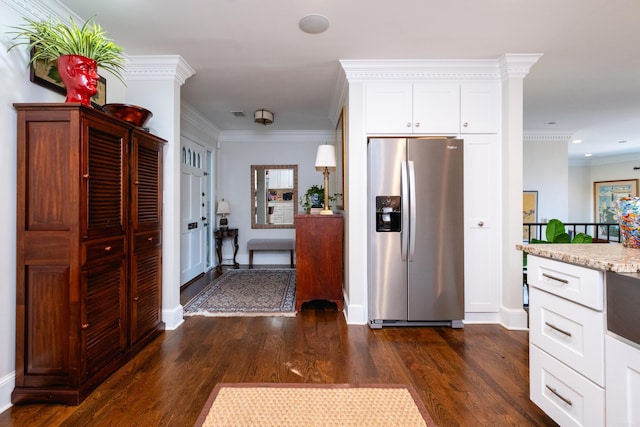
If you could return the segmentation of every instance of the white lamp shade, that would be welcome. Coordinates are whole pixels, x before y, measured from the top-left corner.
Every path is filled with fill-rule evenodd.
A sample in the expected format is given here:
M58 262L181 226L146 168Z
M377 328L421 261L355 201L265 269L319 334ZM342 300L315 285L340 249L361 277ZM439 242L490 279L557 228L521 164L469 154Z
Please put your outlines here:
M222 214L227 215L225 214L230 214L230 207L229 202L225 201L226 200L222 200L218 202L217 213L218 214Z
M335 146L326 144L318 146L317 154L316 158L315 165L316 170L320 171L324 171L325 167L331 170L336 170L336 163Z

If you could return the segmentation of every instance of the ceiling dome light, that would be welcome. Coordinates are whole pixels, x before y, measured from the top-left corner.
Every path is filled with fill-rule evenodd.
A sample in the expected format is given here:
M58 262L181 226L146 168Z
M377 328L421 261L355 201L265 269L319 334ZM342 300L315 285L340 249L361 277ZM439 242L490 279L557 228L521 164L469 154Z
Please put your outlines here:
M300 29L306 33L311 34L319 34L325 32L329 28L330 24L328 19L324 16L315 14L311 14L303 17L299 22Z
M273 113L269 111L264 109L261 109L254 112L254 121L265 126L273 123L274 119L274 115Z

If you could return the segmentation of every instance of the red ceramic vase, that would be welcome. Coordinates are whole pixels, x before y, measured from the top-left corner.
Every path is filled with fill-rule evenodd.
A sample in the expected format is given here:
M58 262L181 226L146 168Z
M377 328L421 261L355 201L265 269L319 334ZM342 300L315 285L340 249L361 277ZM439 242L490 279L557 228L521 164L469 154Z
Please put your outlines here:
M91 98L97 93L99 76L97 70L97 65L96 61L80 55L63 55L58 58L58 71L66 89L66 102L79 102L84 105L91 107Z

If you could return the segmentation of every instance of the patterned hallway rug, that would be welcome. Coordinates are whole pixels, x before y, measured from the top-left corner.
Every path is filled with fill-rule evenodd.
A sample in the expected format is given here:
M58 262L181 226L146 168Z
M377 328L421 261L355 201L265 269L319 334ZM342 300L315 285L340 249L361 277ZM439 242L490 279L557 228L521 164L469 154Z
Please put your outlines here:
M226 270L223 274L208 285L190 301L184 307L184 316L215 316L222 317L245 316L295 316L295 269L241 269L237 270Z
M368 385L364 386L344 384L278 384L274 383L252 384L232 383L234 384L217 384L207 401L196 422L195 426L324 426L410 427L417 426L436 426L414 389L407 385Z

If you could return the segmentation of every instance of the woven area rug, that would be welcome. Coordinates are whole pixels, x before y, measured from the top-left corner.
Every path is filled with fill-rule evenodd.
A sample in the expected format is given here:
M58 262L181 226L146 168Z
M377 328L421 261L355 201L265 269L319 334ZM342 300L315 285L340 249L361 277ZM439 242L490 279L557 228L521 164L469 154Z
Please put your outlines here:
M253 384L216 384L194 426L262 426L266 427L279 426L344 426L391 427L436 426L414 389L406 385L390 385L300 384L277 384L273 383Z
M197 295L184 306L184 316L217 316L221 317L242 316L295 316L295 269L246 269L242 270L228 270L208 285Z

